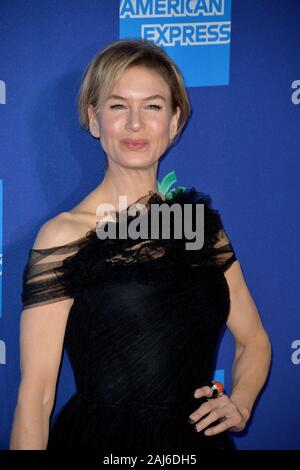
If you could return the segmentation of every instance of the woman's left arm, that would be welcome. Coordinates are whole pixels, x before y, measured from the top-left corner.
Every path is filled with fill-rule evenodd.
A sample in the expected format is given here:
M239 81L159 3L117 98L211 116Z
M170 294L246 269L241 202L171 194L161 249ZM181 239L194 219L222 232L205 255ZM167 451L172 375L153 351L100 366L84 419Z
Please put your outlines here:
M190 415L190 422L195 423L196 430L201 431L217 419L222 421L218 424L206 430L205 434L214 435L227 429L234 432L239 432L244 429L249 418L255 401L267 378L271 360L271 343L261 321L259 313L249 291L245 281L239 261L237 260L224 272L230 291L230 309L227 321L227 326L233 335L236 343L235 357L232 372L232 392L230 396L225 395L215 400L209 400ZM210 387L204 386L194 391L194 397L199 398L205 396L209 398L213 395Z
M224 273L230 290L230 308L227 325L234 337L236 344L235 357L232 372L232 392L229 399L237 406L244 417L248 421L255 401L267 378L270 366L271 358L271 344L268 336L262 324L258 310L246 284L239 261L235 261L228 270ZM236 431L240 430L237 426L229 430Z

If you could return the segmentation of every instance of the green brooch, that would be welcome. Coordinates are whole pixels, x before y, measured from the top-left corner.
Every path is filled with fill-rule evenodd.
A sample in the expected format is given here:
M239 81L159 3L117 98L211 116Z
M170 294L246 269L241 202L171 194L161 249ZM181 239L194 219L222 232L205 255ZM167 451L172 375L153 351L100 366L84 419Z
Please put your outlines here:
M174 185L177 180L176 174L175 171L171 171L165 176L161 182L157 181L158 188L160 193L162 193L165 197L168 200L173 198L175 194L180 194L184 192L186 188L183 186L178 186L171 189L169 188L173 185Z

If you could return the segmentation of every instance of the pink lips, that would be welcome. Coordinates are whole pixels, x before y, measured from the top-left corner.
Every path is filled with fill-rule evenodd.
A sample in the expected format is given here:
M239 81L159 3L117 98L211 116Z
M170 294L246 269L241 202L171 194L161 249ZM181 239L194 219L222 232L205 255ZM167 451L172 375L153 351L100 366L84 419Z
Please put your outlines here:
M148 141L144 139L124 139L120 141L122 142L121 143L125 145L129 148L135 149L139 149L145 147L148 143Z

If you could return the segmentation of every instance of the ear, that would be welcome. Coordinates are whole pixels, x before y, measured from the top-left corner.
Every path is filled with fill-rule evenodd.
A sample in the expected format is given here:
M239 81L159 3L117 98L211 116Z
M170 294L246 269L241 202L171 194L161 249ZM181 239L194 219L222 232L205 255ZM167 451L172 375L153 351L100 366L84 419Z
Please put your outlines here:
M170 127L170 140L173 140L176 134L178 127L178 121L181 111L179 107L178 105L176 111L172 116Z
M99 126L94 109L92 105L89 105L88 108L89 124L90 132L94 137L98 138L100 137Z

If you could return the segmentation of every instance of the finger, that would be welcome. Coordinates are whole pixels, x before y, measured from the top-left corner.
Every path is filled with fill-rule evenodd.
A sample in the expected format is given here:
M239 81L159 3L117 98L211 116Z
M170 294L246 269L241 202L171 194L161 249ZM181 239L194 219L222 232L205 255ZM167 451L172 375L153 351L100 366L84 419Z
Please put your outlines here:
M209 415L206 417L197 422L194 427L197 432L199 432L206 428L211 424L218 420L218 419L226 417L225 416L225 412L222 407L211 411Z
M224 417L220 423L215 426L209 428L204 431L204 434L208 436L216 435L217 434L223 432L232 426L230 423L231 423L231 420L228 418Z
M215 400L216 399L209 399L198 408L192 413L188 416L188 421L193 424L200 420L214 409L222 407L228 405L228 397L224 395L224 396L221 397Z
M206 397L212 397L213 393L213 391L211 387L207 386L204 386L199 388L194 391L194 397L196 398L200 398L205 396Z
M202 417L206 415L212 411L212 408L210 402L206 402L203 404L198 408L190 415L189 416L189 422L193 424L200 420Z

